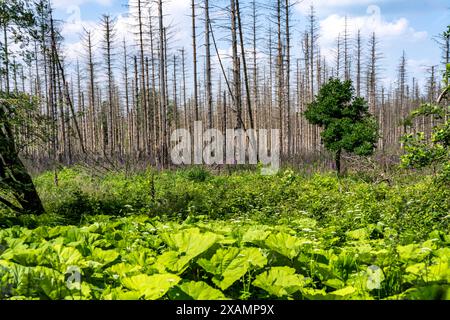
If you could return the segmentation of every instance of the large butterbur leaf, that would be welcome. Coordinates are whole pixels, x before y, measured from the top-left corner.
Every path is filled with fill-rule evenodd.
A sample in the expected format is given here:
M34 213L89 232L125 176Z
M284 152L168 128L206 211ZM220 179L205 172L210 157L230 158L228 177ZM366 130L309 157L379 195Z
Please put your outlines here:
M173 234L171 233L164 233L160 235L163 240L172 250L187 254L193 258L199 255L209 249L217 240L217 236L211 232L201 233L198 228L191 228Z
M121 255L122 261L135 265L137 265L141 267L145 267L149 265L154 264L153 263L155 259L155 253L152 249L146 248L139 248L139 250L134 250L130 252L125 254L121 253Z
M169 292L169 297L174 300L225 300L227 299L223 293L219 290L213 288L204 282L201 281L197 282L194 281L185 282L180 284L171 291L173 292Z
M69 289L66 285L64 275L51 268L42 267L38 266L33 271L33 278L36 284L38 284L41 293L42 293L49 299L54 300L58 300L62 299L69 293Z
M367 228L362 228L360 229L349 231L346 233L346 235L348 239L357 240L364 240L369 238L370 234L370 230Z
M23 248L25 249L9 250L5 251L1 258L7 260L17 263L24 266L36 266L42 263L45 259L45 248L33 249Z
M167 233L160 235L172 250L164 253L158 257L156 264L157 269L161 272L166 271L172 272L180 274L186 269L191 261L209 249L218 239L218 237L212 233L208 232L202 234L198 228L192 228L173 234Z
M179 274L183 273L188 267L192 257L188 255L182 255L175 251L168 251L163 253L158 257L156 261L155 266L158 271L162 273L167 271Z
M53 267L57 268L60 272L66 272L67 268L74 266L78 267L82 267L86 265L86 263L81 254L78 250L72 247L65 247L59 244L53 246L53 251L54 251L51 255L51 259Z
M353 286L349 286L329 293L331 299L339 300L343 300L351 298L357 291L356 288L352 287Z
M241 249L233 247L228 249L219 249L215 254L210 261L205 259L200 259L198 262L199 265L208 272L214 275L213 282L220 288L224 290L231 286L234 282L240 279L248 270L248 264L243 262L239 255Z
M270 295L275 296L280 298L284 297L288 297L298 291L305 286L308 282L302 275L296 274L295 269L287 267L272 267L270 270L259 275L255 277L257 278L253 281L253 285L267 291Z
M255 269L264 267L267 263L267 258L262 253L260 249L254 248L249 248L241 249L234 247L226 249L219 249L210 260L200 259L197 263L206 271L214 275L212 280L220 289L225 290L231 286L235 282L245 275L249 269Z
M127 288L132 291L136 291L140 297L143 297L148 300L155 300L160 298L166 294L169 289L177 284L181 279L177 275L171 274L157 274L149 276L144 274L133 276L128 278L122 279L122 284Z
M103 265L105 265L110 263L114 261L119 257L119 253L115 250L104 250L99 248L95 248L92 253L92 255L91 259Z
M410 244L408 245L402 246L398 246L397 249L399 255L401 260L405 262L415 261L420 262L422 261L431 253L432 249L427 247L422 247L417 244Z
M260 226L251 226L244 234L242 238L242 242L247 243L245 242L253 243L257 244L264 241L269 235L271 232L267 230L267 229Z
M112 275L113 276L125 277L125 276L139 272L142 268L141 266L137 265L129 264L121 262L114 265L106 269L105 272Z
M418 279L422 279L428 282L439 281L445 281L450 284L450 269L448 260L437 259L433 264L429 265L425 263L419 263L408 266L405 271L410 275L404 278L411 280Z
M101 298L104 300L139 300L143 295L141 292L137 291L124 291L123 288L112 288L114 289L105 290L102 295Z
M12 262L4 260L0 260L0 281L2 291L8 288L9 293L17 295L28 292L31 285L32 280L31 273L32 267L28 267Z
M285 233L280 232L276 234L270 234L265 241L265 245L272 250L290 259L293 259L299 255L302 244L301 240L295 237Z
M257 248L245 248L241 250L240 255L241 259L246 263L249 263L251 268L254 269L263 268L267 263L268 262L266 257L263 253L261 249Z

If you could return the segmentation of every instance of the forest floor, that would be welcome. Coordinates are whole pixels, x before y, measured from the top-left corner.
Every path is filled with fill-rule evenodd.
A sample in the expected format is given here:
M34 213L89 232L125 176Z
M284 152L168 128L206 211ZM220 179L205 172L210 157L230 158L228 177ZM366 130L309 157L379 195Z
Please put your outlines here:
M44 216L19 216L0 208L0 299L303 299L450 299L450 189L436 185L431 177L418 174L398 175L387 182L376 182L368 176L354 175L338 178L333 174L304 175L287 169L274 176L262 176L254 172L237 172L230 174L214 175L200 168L181 171L95 174L79 168L60 170L56 187L52 171L38 176L35 182L47 212Z

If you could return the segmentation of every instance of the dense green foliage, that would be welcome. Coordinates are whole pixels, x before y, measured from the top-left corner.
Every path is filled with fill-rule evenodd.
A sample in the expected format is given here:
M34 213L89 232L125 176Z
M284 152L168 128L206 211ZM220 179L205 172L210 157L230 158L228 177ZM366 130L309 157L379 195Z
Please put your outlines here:
M335 153L337 170L340 171L340 160L341 152L344 151L362 156L367 156L373 154L378 137L378 126L376 120L368 111L368 105L364 98L355 96L355 91L350 80L342 82L340 79L331 79L328 83L322 86L316 98L312 103L308 105L305 115L306 119L311 123L323 127L321 135L325 148Z
M402 158L402 162L403 166L411 168L423 168L432 166L442 169L439 177L441 181L450 182L450 122L447 117L450 113L450 106L444 104L444 107L436 104L425 104L416 110L408 117L407 122L412 122L413 119L420 116L433 117L437 124L432 130L431 137L427 137L425 133L421 132L414 134L408 134L403 137L404 147L406 153ZM450 65L449 63L444 79L444 89L442 94L438 100L443 101L445 98L447 103L450 95L450 85L448 75L450 75Z
M435 184L431 178L418 176L399 176L390 185L386 182L372 183L369 177L350 176L339 178L326 174L316 174L312 176L303 176L288 170L273 176L262 176L256 173L242 172L229 175L213 175L199 168L185 171L155 173L151 171L136 174L113 173L96 177L81 169L65 169L58 174L59 187L55 187L53 173L49 172L35 179L35 183L48 213L42 217L9 215L5 213L0 221L0 226L11 226L18 223L32 228L42 224L76 224L83 223L86 216L103 215L124 216L138 214L143 214L168 220L176 219L183 221L189 217L205 216L209 219L251 218L266 223L272 223L298 216L304 216L315 219L322 225L329 225L346 230L360 228L372 223L383 223L397 230L398 237L403 241L423 240L429 232L435 229L447 228L449 222L446 218L450 211L450 190Z
M51 172L36 178L36 184L49 214L37 217L26 215L16 217L4 210L0 223L0 298L8 299L259 299L449 299L450 230L449 225L450 198L448 189L438 190L432 179L416 177L401 177L392 185L366 182L356 177L338 178L332 175L315 175L307 178L288 170L274 176L261 176L255 173L237 173L230 175L213 175L201 169L177 172L147 173L131 175L117 174L95 177L80 169L60 171L58 188L54 186ZM74 266L82 273L81 285L66 283Z

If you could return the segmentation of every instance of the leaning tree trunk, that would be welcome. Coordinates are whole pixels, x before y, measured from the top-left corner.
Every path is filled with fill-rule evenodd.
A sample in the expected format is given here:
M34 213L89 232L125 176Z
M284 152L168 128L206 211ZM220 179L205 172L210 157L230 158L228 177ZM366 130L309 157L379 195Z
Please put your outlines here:
M10 106L8 101L0 99L0 188L10 192L14 197L21 207L18 207L7 200L0 197L0 202L14 210L21 213L29 213L40 214L44 213L44 209L31 177L28 173L23 163L20 159L18 153L14 138L13 131L9 122L10 114Z

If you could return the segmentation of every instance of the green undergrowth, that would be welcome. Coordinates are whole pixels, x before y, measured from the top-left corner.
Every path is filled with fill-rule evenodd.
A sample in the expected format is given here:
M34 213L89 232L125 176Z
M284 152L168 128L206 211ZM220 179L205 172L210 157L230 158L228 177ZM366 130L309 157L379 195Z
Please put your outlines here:
M313 219L304 217L269 225L256 222L250 219L232 219L228 221L189 219L182 223L161 221L147 216L115 218L101 216L88 218L84 226L41 226L33 230L17 226L0 231L0 298L5 299L212 299L318 299L322 300L349 299L450 299L449 283L450 279L450 234L437 231L431 232L425 241L401 245L396 241L392 230L379 224L341 233L332 227L323 228Z
M19 224L30 227L41 225L81 224L86 217L99 215L126 216L141 214L168 220L183 221L189 217L204 216L211 220L220 219L247 218L265 223L270 223L300 217L314 218L321 226L333 226L343 232L364 227L369 224L381 224L393 229L401 241L407 242L424 239L432 230L447 230L450 220L450 189L435 184L432 178L419 176L401 177L393 182L372 183L358 176L350 176L338 179L334 174L320 174L304 176L287 169L274 176L265 176L252 172L240 172L229 175L214 175L201 168L195 168L190 170L168 171L160 173L149 171L137 174L112 173L100 176L94 176L81 169L65 169L59 172L57 187L54 183L53 173L46 173L35 179L38 190L48 214L38 218L30 216L17 217L5 214L0 221L4 226Z
M34 180L47 212L44 216L17 216L3 209L0 214L0 298L5 299L363 299L449 299L450 232L449 228L450 190L434 183L432 178L424 176L402 176L387 182L375 183L355 175L338 178L332 174L303 175L287 169L274 176L262 176L257 173L245 172L217 175L200 168L180 171L151 172L135 174L115 173L95 176L79 168L60 170L56 187L52 172L41 175ZM81 276L81 281L68 286L74 267Z

